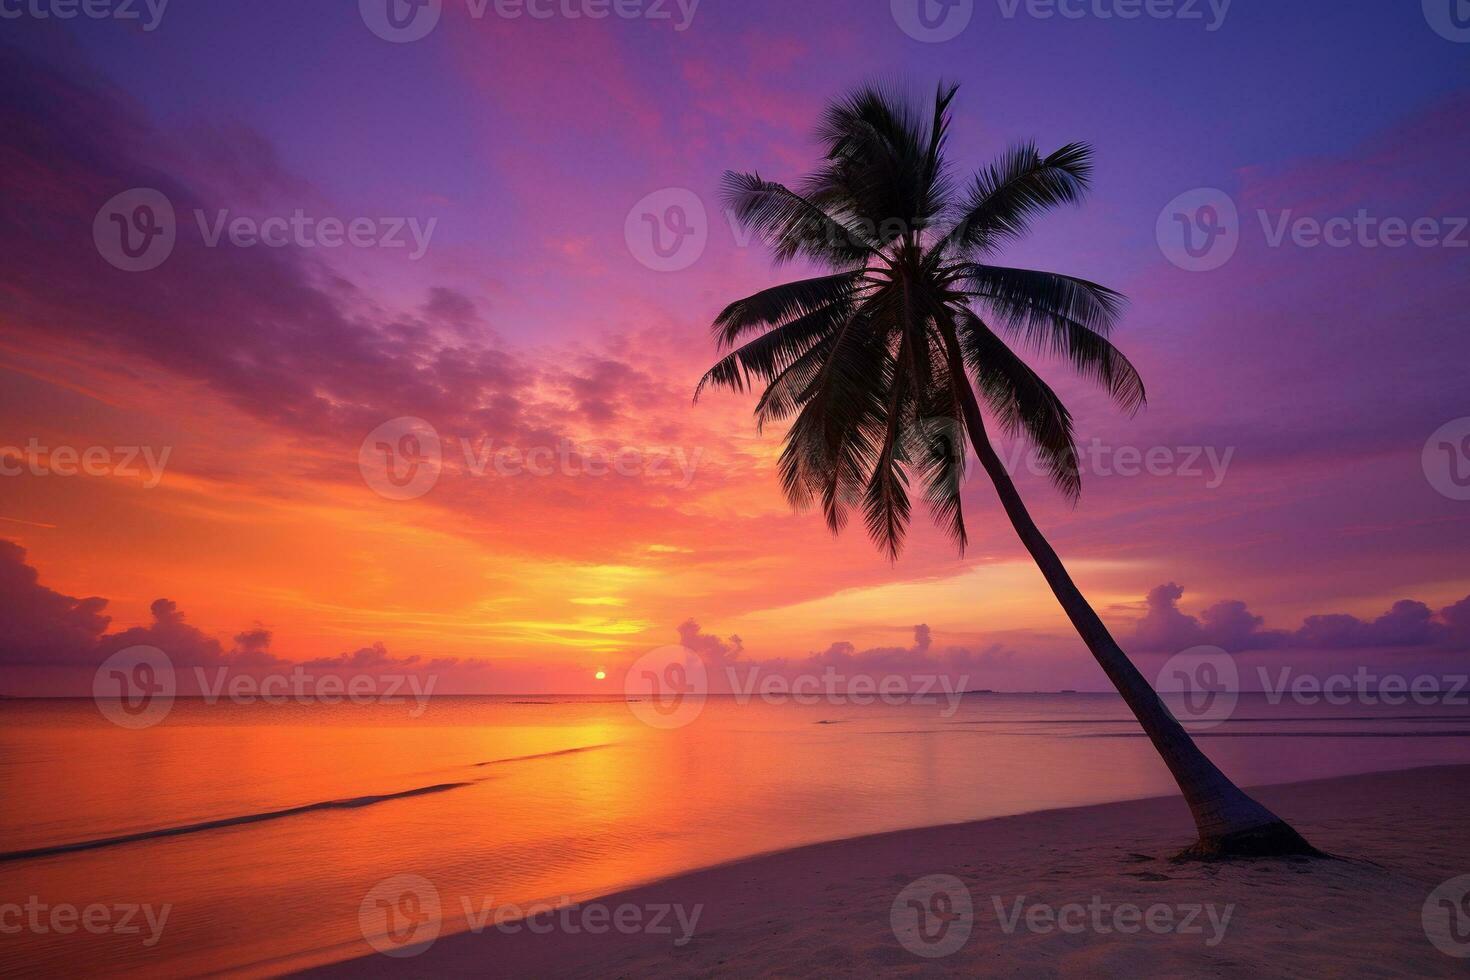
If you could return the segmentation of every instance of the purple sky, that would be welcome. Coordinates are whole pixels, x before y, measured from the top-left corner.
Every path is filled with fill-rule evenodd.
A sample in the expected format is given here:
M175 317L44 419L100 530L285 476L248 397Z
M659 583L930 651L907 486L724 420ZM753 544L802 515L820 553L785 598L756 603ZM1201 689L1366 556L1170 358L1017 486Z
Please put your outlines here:
M875 649L906 644L916 622L929 622L942 643L1056 651L1075 687L1096 680L1038 582L1005 571L1022 559L984 484L968 485L978 547L961 562L928 531L890 568L854 533L838 542L777 506L772 437L753 439L746 400L723 396L693 409L687 397L714 352L706 327L722 304L774 281L766 251L738 241L718 209L719 175L733 168L791 181L816 161L811 131L824 101L867 79L961 82L949 157L963 171L987 162L1014 140L1093 143L1098 167L1086 206L1047 217L1004 261L1068 272L1123 290L1132 306L1117 339L1149 383L1149 409L1131 421L1054 369L1086 445L1211 451L1229 467L1201 477L1093 474L1075 511L1024 472L1019 479L1041 521L1120 634L1131 637L1151 589L1178 581L1189 613L1234 598L1282 632L1326 612L1372 620L1406 597L1440 611L1469 594L1470 503L1438 491L1421 457L1432 432L1470 414L1470 232L1454 220L1470 214L1470 45L1437 32L1434 3L1158 4L1173 17L1110 18L1129 0L1062 4L1080 17L1033 17L1031 4L976 0L966 29L939 44L909 37L888 0L702 0L690 16L668 0L669 18L506 18L451 0L427 38L395 44L374 35L355 2L170 3L153 29L114 19L40 20L29 5L4 24L7 193L0 323L2 446L30 438L175 445L173 493L231 487L280 520L255 538L179 498L120 498L105 489L10 483L0 534L23 546L41 581L69 596L107 596L116 628L149 624L151 601L167 595L215 638L263 622L286 657L324 656L385 640L394 652L529 660L540 643L564 644L567 676L669 640L688 617L760 655L795 657L844 640ZM361 518L416 557L393 569L345 556L297 582L279 559L316 507L352 513L357 442L380 421L418 414L448 432L525 442L575 432L624 444L701 446L709 462L682 496L651 495L646 486L441 486L419 507ZM422 259L391 250L205 250L188 210L259 216L288 213L435 221ZM160 187L180 211L180 248L158 272L132 277L100 265L87 232L108 197L136 186ZM634 203L666 188L685 188L708 209L708 247L679 272L646 269L624 233ZM1198 187L1218 189L1239 213L1234 256L1208 272L1178 268L1156 234L1165 205ZM1356 218L1374 222L1339 246L1304 244L1291 222ZM1383 245L1383 220L1420 221L1438 244ZM352 551L346 517L339 535L314 523L323 555ZM143 578L120 558L166 539ZM1008 677L1022 687L1058 670L1049 664ZM994 590L964 607L966 575ZM470 648L442 648L489 620ZM420 595L407 580L459 583ZM553 11L589 9L586 0L556 0Z

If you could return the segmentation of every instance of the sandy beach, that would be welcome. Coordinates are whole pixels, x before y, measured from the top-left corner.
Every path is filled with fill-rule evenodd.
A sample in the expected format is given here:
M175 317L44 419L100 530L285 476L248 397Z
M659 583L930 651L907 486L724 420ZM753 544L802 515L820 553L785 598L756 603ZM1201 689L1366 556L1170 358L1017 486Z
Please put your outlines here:
M317 976L755 976L869 975L1134 976L1462 976L1468 963L1438 950L1427 937L1421 913L1431 892L1445 881L1470 872L1470 766L1446 766L1259 788L1257 797L1288 817L1332 860L1267 860L1227 864L1180 863L1169 860L1187 841L1188 815L1180 798L1164 798L1054 811L839 841L763 856L674 878L590 902L569 914L545 915L545 934L495 927L443 936L413 957L368 956L315 971ZM686 942L676 916L668 914L669 931L624 933L580 912L596 905L644 910L673 906L697 921ZM919 956L899 941L892 913L901 893L955 917L947 930L934 918L928 943L906 932L907 944L930 954L958 945L944 956ZM952 882L950 898L932 906L934 887L911 884L934 874L955 877L969 895L974 914L965 917Z

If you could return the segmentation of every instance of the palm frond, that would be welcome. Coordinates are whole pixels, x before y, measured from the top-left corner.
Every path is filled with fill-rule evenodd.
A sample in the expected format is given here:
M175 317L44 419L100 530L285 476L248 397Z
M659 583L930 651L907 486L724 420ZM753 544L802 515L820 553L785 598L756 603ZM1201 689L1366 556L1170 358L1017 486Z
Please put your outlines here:
M769 384L811 349L830 337L852 313L851 303L838 301L818 307L766 332L723 357L700 379L693 398L697 402L706 386L723 387L738 392L747 391L752 374Z
M828 149L824 163L802 183L803 194L832 213L843 215L846 223L862 226L881 248L932 225L945 211L949 193L942 150L947 124L947 110L956 88L941 86L936 92L932 117L925 118L899 91L883 86L866 86L828 107L817 136Z
M1075 204L1082 199L1089 184L1091 172L1091 147L1085 143L1068 144L1043 158L1032 142L1014 146L997 162L977 172L965 200L958 207L955 226L937 248L965 253L989 251L1001 244L1024 236L1034 218L1061 204Z
M830 529L836 534L845 526L847 508L861 497L884 429L886 397L893 380L892 357L882 336L864 328L862 317L850 318L833 340L819 372L798 398L800 407L789 430L778 467L787 499L799 510L818 497Z
M963 555L968 543L960 492L964 481L968 456L966 431L948 374L945 370L935 378L934 385L921 404L918 417L908 430L906 453L910 467L922 482L931 517Z
M770 243L774 259L780 264L801 257L839 268L849 269L861 265L875 254L877 243L860 228L849 226L826 212L817 204L778 183L764 180L757 174L727 172L724 176L724 201L731 214L747 228L765 237Z
M1026 437L1039 452L1053 485L1069 500L1075 501L1082 490L1071 415L1054 391L969 309L955 310L955 321L963 355L983 400L1006 434Z
M845 272L832 275L790 282L768 288L731 304L722 311L714 322L714 330L718 343L723 347L730 346L748 331L763 326L777 326L832 304L845 303L863 284L861 272Z
M1021 339L1029 348L1068 359L1081 375L1102 385L1124 411L1137 412L1146 402L1146 390L1140 375L1131 363L1107 338L1122 311L1123 297L1112 290L1084 280L1048 272L981 265L965 265L961 271L972 295L988 308L998 326Z

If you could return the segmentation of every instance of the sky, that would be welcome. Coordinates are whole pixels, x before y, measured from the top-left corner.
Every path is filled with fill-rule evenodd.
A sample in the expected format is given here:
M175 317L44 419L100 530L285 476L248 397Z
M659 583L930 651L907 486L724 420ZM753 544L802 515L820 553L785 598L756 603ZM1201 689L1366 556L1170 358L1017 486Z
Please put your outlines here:
M1470 651L1469 491L1470 235L1470 39L1444 4L960 0L741 0L446 0L417 7L385 1L115 4L28 0L2 5L0 246L0 518L0 694L71 690L111 651L150 642L183 663L441 670L447 691L597 691L649 650L676 642L750 662L944 665L991 689L1106 688L976 470L963 487L972 545L962 557L919 517L902 558L890 564L856 528L834 539L818 515L791 512L775 477L782 432L756 432L750 395L692 393L717 352L708 326L724 304L803 271L780 267L721 211L720 175L734 168L791 183L819 161L814 127L825 102L873 79L930 92L941 79L960 83L948 155L967 174L1021 140L1092 143L1097 165L1087 202L1046 216L1003 260L1104 282L1131 301L1114 340L1142 371L1150 402L1132 419L1044 357L1039 365L1073 410L1083 451L1084 494L1073 507L1026 467L1025 446L1001 444L1036 518L1117 637L1144 665L1203 641L1264 662L1448 672ZM381 445L422 453L432 442L438 467L385 471ZM122 230L148 242L141 257L123 251Z

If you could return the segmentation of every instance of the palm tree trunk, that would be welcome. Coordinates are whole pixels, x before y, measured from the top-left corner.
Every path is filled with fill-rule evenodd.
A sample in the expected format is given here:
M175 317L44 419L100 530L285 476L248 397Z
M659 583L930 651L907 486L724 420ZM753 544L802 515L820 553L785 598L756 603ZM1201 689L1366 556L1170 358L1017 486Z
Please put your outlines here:
M1212 857L1318 853L1290 826L1235 785L1203 753L1119 646L1073 581L1058 556L1033 521L1010 476L985 433L984 422L970 384L960 384L961 400L971 438L980 462L996 488L1008 517L1077 631L1137 719L1174 776L1190 808L1198 829L1199 841L1181 856Z

